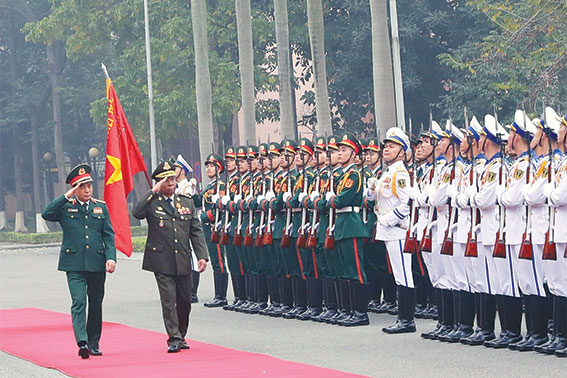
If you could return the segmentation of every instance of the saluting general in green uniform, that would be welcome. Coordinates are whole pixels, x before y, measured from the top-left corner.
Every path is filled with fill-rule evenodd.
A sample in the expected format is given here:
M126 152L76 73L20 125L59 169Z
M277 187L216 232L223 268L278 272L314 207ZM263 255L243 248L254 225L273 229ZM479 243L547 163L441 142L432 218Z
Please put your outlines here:
M66 182L72 186L65 194L60 196L50 203L42 213L42 217L46 220L60 223L63 230L63 239L60 254L58 269L66 272L69 290L72 298L71 314L74 333L79 347L78 355L85 359L92 355L98 356L103 354L99 348L102 325L102 305L106 272L112 273L115 269L116 254L114 234L107 207L103 201L92 198L92 179L90 175L91 167L83 163L74 168L67 177ZM87 315L87 297L88 299L88 318Z
M148 224L148 234L144 254L142 269L154 272L159 291L165 327L168 334L168 353L175 353L182 349L190 349L185 340L188 328L189 316L191 310L192 280L191 247L198 260L198 272L204 272L207 262L207 249L201 224L196 212L193 199L181 194L175 194L176 184L173 162L165 161L158 165L152 174L152 179L157 181L153 188L144 195L133 210L132 215L138 219L146 219Z

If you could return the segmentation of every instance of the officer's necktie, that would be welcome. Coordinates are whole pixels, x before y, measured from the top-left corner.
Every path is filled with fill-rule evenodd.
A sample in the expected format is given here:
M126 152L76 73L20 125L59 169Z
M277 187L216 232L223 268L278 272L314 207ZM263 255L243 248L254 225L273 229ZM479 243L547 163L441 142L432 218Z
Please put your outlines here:
M173 202L172 198L168 198L167 201L167 202L169 206L171 211L174 213L175 211L174 212Z
M86 202L82 204L84 211L87 212L88 210L88 203Z

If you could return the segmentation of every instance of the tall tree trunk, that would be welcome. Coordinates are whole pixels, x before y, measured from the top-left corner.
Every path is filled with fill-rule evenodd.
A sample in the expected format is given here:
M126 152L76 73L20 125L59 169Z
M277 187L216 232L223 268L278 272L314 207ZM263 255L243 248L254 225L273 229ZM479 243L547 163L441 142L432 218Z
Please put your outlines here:
M211 86L208 57L207 7L206 0L191 0L191 9L193 33L195 50L196 84L196 97L198 117L198 129L199 139L200 161L203 163L208 155L212 152L213 146L213 134L212 103ZM210 181L206 175L201 175L204 186Z
M296 138L297 134L294 119L294 112L292 99L291 76L291 59L289 39L289 28L288 19L287 0L274 0L274 8L275 26L277 49L279 87L280 119L280 131L283 138Z
M240 145L246 142L255 143L256 139L255 105L254 82L254 71L253 50L250 0L235 0L237 26L239 63L241 82L242 109L243 115L243 136L240 140Z
M387 7L387 2L384 0L370 0L372 33L372 50L373 72L374 106L374 114L376 129L383 139L386 134L387 129L396 125L396 110L395 105L392 62L388 24Z
M60 192L64 192L65 186L65 182L67 174L65 168L64 145L63 141L62 122L62 104L59 91L61 72L57 65L56 48L56 43L51 43L47 45L48 69L48 76L51 84L54 128L54 146L55 158L58 174Z
M31 127L31 135L33 176L33 192L35 215L36 233L44 233L49 231L46 221L41 216L43 206L41 198L41 188L43 187L41 181L39 165L38 136L38 117L37 112L32 112L30 121Z
M25 224L24 203L24 195L22 181L22 166L21 162L22 156L22 148L17 126L15 126L13 130L13 145L14 167L15 192L16 196L16 202L15 225L14 232L27 232L27 228Z
M326 67L325 60L324 37L324 26L322 6L322 0L307 0L307 7L308 25L310 42L314 73L315 87L315 98L317 117L317 130L320 135L331 134L332 130L329 101L328 96Z
M0 230L6 229L7 225L6 213L5 202L5 198L4 183L3 179L4 175L4 171L0 168ZM0 139L0 156L7 156L3 152L3 142L6 138L2 136Z

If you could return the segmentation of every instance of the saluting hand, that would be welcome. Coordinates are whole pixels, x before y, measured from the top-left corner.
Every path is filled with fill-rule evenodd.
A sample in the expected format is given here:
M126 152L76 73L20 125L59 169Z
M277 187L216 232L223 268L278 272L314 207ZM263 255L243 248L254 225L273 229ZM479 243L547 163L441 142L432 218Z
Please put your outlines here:
M79 187L79 185L76 185L72 187L65 193L65 197L68 199L71 199L75 194L77 190Z
M160 190L161 189L161 185L165 182L167 178L163 178L154 185L152 189L153 193L157 194Z

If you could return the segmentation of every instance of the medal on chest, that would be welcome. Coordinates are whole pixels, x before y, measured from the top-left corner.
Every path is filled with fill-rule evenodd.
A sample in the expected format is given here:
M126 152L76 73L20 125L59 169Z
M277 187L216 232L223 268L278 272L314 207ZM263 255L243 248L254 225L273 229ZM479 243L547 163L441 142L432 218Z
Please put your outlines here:
M164 227L164 223L163 219L160 218L159 227L163 228Z

